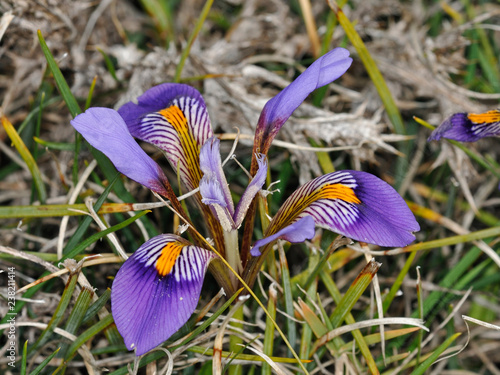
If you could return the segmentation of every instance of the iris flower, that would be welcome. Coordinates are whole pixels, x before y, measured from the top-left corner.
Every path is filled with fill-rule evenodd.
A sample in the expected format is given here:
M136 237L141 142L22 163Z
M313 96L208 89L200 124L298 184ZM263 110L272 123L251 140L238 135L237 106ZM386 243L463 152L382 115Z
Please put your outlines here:
M428 141L444 138L450 139L463 142L474 142L482 138L500 135L500 111L496 110L492 110L487 112L479 114L469 113L455 113L449 117L433 131Z
M185 324L197 306L205 275L208 268L228 294L238 289L238 281L218 257L223 257L248 283L252 284L266 254L278 239L296 243L314 237L315 227L322 227L356 240L386 246L405 246L415 239L412 233L420 228L404 201L393 188L373 175L357 171L339 171L316 178L300 187L288 198L272 220L263 238L254 242L252 248L240 248L239 229L245 219L252 224L255 211L250 208L257 194L262 190L268 170L267 153L272 141L283 124L312 91L335 80L347 70L352 61L347 50L338 47L317 60L293 82L265 105L257 125L250 181L238 203L234 204L224 172L220 154L220 141L214 137L204 100L198 91L188 85L167 83L148 89L135 103L129 102L116 111L104 108L91 108L70 122L91 145L106 154L120 172L169 200L176 212L188 222L195 244L175 234L162 234L147 241L122 265L113 282L111 300L113 317L128 349L141 355L161 344ZM187 189L195 192L193 201L203 215L209 236L213 241L217 254L205 243L185 214L161 168L139 147L134 138L153 144L163 152Z

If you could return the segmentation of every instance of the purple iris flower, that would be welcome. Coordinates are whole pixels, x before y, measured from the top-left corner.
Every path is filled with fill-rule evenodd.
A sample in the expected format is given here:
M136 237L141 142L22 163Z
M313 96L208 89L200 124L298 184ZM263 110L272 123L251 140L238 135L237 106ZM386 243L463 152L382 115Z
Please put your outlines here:
M139 97L137 103L129 102L116 111L104 108L91 108L70 122L93 146L107 155L120 172L155 192L175 201L169 184L162 170L139 146L132 138L137 138L155 145L164 152L166 157L188 190L199 189L193 199L203 215L209 234L214 239L214 247L240 275L253 273L244 271L239 255L238 229L247 215L250 205L265 183L268 167L266 153L275 135L293 112L312 91L335 80L347 70L352 61L347 50L337 48L319 59L286 88L266 104L259 119L254 145L256 165L255 172L239 201L234 205L222 166L220 152L220 141L214 137L205 103L199 92L187 85L167 83L154 87ZM197 306L205 275L211 261L218 257L209 247L199 243L193 244L179 236L171 234L162 234L147 241L122 265L113 283L111 299L113 319L129 350L136 350L136 355L141 355L161 344L185 324ZM415 239L412 233L419 230L419 225L403 200L387 183L368 173L353 171L339 171L315 179L302 186L289 197L271 221L264 237L254 243L251 254L263 258L278 238L294 243L313 238L317 225L357 240L385 246L405 246ZM235 290L235 285L228 284L229 290ZM230 271L218 267L219 272ZM228 277L230 283L237 279Z
M482 138L496 136L500 135L500 111L496 110L492 110L485 113L478 114L470 113L455 113L449 117L434 130L428 140L428 141L437 140L444 138L450 139L462 142L474 142Z

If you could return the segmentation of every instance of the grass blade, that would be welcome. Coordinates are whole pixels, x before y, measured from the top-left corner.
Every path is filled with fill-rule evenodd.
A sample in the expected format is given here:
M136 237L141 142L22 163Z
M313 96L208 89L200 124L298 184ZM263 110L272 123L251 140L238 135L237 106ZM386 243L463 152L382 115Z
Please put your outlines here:
M37 31L38 37L43 52L47 61L49 68L52 73L57 86L73 118L74 117L82 112L80 108L65 79L46 43L40 30Z
M453 342L457 338L461 335L461 333L457 333L448 338L448 339L432 352L432 354L415 369L410 375L423 375L432 365L438 358Z
M31 174L35 186L37 191L39 200L43 205L47 197L46 190L42 178L40 171L32 155L29 150L26 146L17 132L14 127L6 117L2 115L1 121L4 128L6 132L13 144L16 149L26 164Z

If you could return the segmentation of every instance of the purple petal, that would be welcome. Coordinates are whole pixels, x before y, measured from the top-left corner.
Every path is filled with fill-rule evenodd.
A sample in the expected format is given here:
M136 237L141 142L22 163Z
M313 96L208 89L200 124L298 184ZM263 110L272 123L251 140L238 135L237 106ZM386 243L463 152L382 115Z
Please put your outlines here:
M218 193L217 196L219 200L224 200L224 205L221 201L220 205L227 208L230 214L234 215L234 205L232 201L231 194L222 167L220 152L220 140L215 137L209 138L201 148L200 157L200 167L203 174L204 185L211 186L215 189L205 189L202 191L200 184L200 192L204 200L213 199L206 194L217 189ZM210 204L205 202L203 203Z
M451 139L462 142L474 142L485 137L496 136L500 135L500 111L496 110L492 110L482 114L462 113L456 113L449 117L441 124L436 128L428 139L428 141L444 138Z
M236 227L239 227L243 221L250 205L255 196L261 189L265 182L267 175L267 160L265 156L261 154L257 156L257 160L259 168L256 174L253 178L250 183L241 197L235 210L234 220Z
M128 350L136 349L136 356L141 355L156 347L166 340L186 323L197 306L205 274L209 263L215 257L210 251L190 245L183 238L173 235L164 234L154 237L142 245L122 266L118 272L112 286L111 298L113 318L120 333L123 337Z
M281 127L296 109L306 98L311 92L318 88L330 83L340 77L350 66L352 61L347 50L342 48L336 48L321 57L312 64L297 78L288 86L272 99L267 102L260 116L256 130L255 143L262 153L266 153L272 141Z
M312 216L317 226L322 227L356 240L388 247L397 246L405 246L416 239L412 233L420 229L413 215L400 195L388 184L376 177L368 173L356 171L339 171L316 178L297 189L285 202L271 222L267 234L273 234L298 218L308 215Z
M135 181L162 195L166 195L166 191L164 185L168 183L166 177L157 163L152 160L140 147L130 134L125 123L120 115L114 110L107 108L96 108L89 108L85 113L79 115L71 121L72 126L95 148L104 153L116 167L118 171Z
M175 170L179 169L181 178L189 189L197 188L201 177L199 166L199 155L201 147L213 134L205 103L200 93L195 89L187 85L181 84L166 83L151 88L138 98L138 103L129 102L122 106L118 111L125 121L131 134L135 137L155 145L164 151L169 161Z
M315 224L314 219L310 216L303 216L303 217L291 224L282 229L273 235L264 238L260 240L256 241L251 251L251 256L257 256L261 255L259 249L264 246L278 239L283 239L289 242L294 243L299 243L309 239L313 238L315 234Z

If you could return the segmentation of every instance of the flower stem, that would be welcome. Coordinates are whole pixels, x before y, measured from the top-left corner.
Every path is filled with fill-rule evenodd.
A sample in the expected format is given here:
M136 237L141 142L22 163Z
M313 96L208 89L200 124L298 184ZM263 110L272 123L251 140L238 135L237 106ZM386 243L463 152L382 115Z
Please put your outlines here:
M223 231L224 235L225 248L226 254L226 259L233 269L237 271L240 275L242 272L242 266L239 252L238 239L238 234L237 230L232 230L230 231ZM233 289L236 290L238 281L234 274L230 273L229 275L233 284Z

